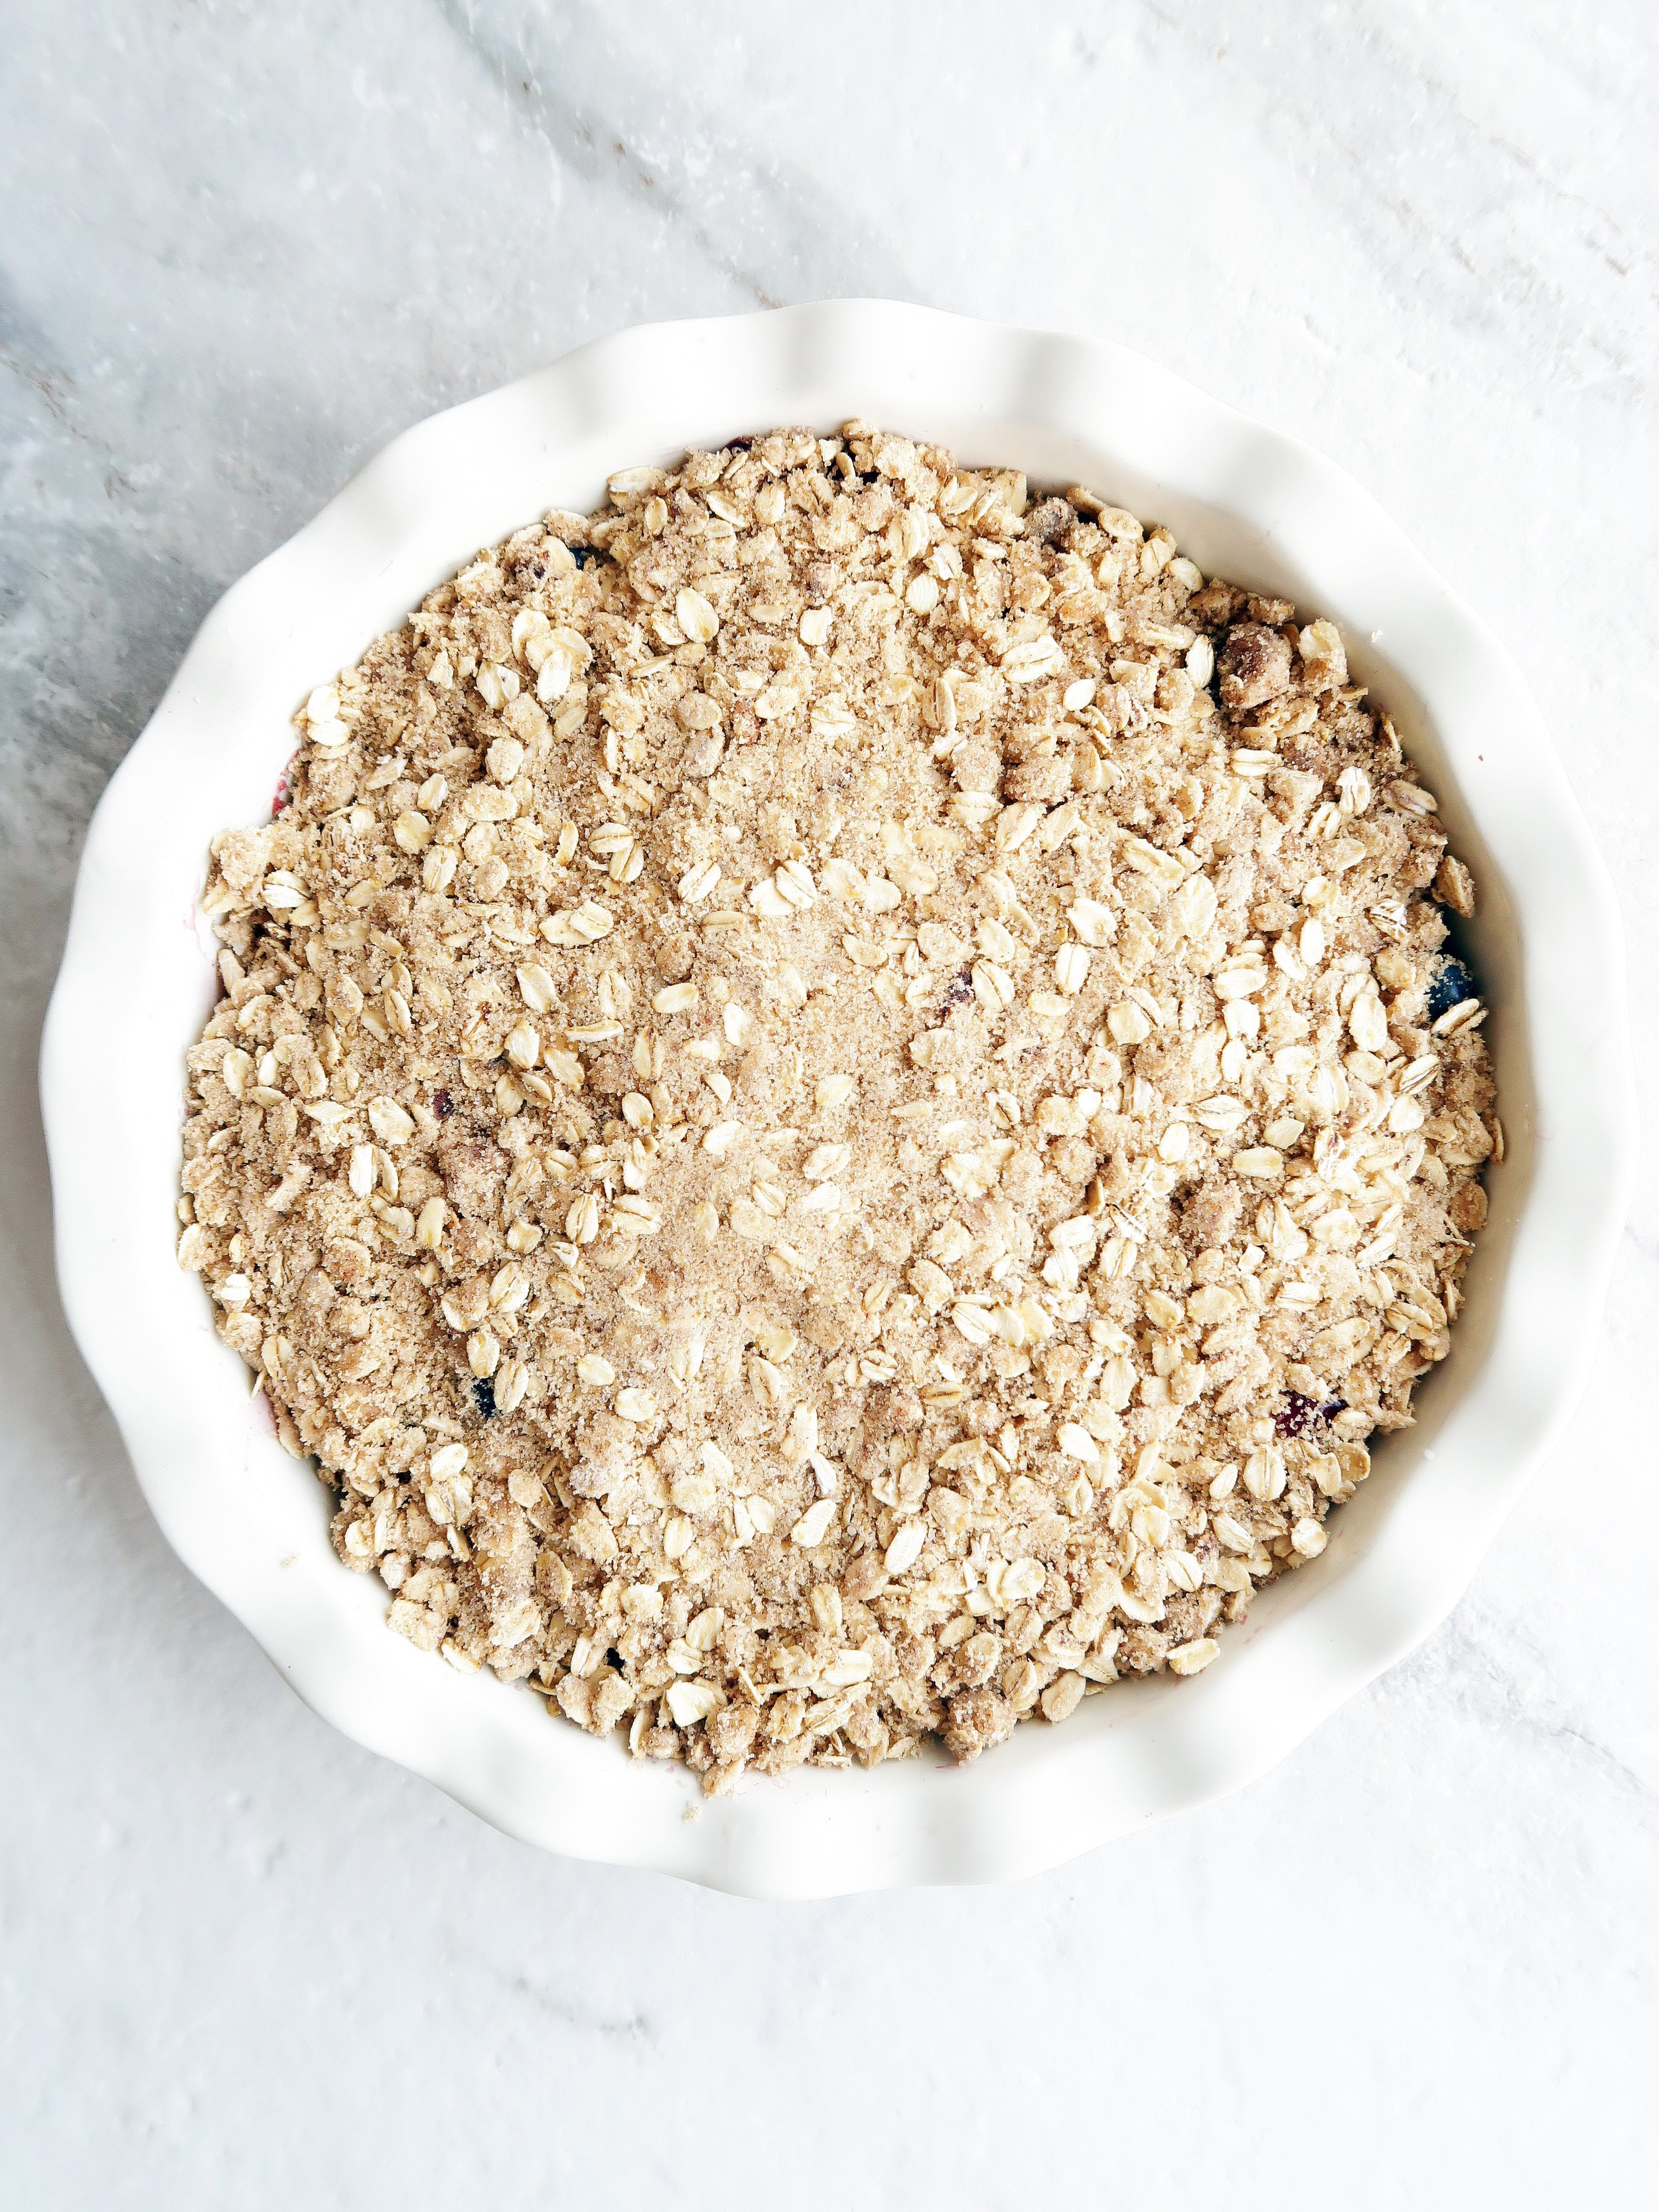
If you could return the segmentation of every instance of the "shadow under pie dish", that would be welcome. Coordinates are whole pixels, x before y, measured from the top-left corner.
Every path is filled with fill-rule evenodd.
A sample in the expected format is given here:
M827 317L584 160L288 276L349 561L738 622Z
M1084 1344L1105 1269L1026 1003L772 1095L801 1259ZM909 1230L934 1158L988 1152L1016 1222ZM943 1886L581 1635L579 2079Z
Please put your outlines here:
M934 476L964 506L916 537L914 444L854 435L767 473L762 439L698 485L625 477L609 517L507 540L566 577L564 599L517 590L513 556L471 564L397 678L437 701L422 756L349 678L318 694L276 838L340 839L339 866L229 841L210 904L271 890L295 976L255 988L265 934L232 952L230 1024L261 997L294 1017L254 1014L197 1074L265 1193L264 1122L346 1108L327 1175L319 1145L278 1216L340 1314L306 1321L204 1221L208 1272L251 1356L317 1363L319 1388L271 1395L350 1476L320 1417L354 1389L373 1429L376 1374L417 1370L427 1399L374 1442L374 1494L350 1486L340 1541L403 1573L403 1625L464 1663L530 1646L572 1717L706 1744L708 1767L889 1753L933 1725L971 1752L1027 1710L1058 1715L1115 1667L1204 1664L1254 1565L1320 1549L1326 1502L1351 1491L1362 1439L1444 1337L1451 1278L1375 1249L1391 1229L1363 1189L1309 1209L1374 1072L1382 1143L1440 1163L1442 1243L1474 1230L1488 1079L1466 1000L1430 1009L1458 972L1411 917L1465 904L1484 819L1444 872L1424 786L1385 733L1319 735L1334 718L1370 719L1321 611L1353 617L1342 597L1234 558L1255 599L1204 580L1229 555L1117 463L1066 465L979 430L971 458L1106 489L1099 500L1024 501L1009 478ZM826 486L798 556L721 563L709 539L780 537L754 500L812 468ZM1100 1750L1226 1679L1223 1664L1188 1685L1115 1685L1048 1741L1126 1700ZM496 909L486 968L414 927L416 908ZM1342 882L1385 864L1371 906L1415 870L1404 913L1369 919L1361 978ZM428 1310L386 1345L374 1271L390 1252ZM299 1030L354 1036L362 1103L343 1097ZM1254 837L1231 852L1200 770L1223 758ZM1364 1316L1361 1335L1407 1346L1370 1391L1334 1334ZM1273 1590L1253 1607L1246 1660L1308 1607ZM915 656L969 598L989 612L918 678ZM1103 621L1075 619L1108 556L1135 571ZM536 748L580 767L583 796L535 783ZM1128 521L1131 504L1206 555L1202 571ZM398 855L355 908L352 851ZM1481 1340L1476 1297L1431 1404ZM1309 1017L1340 1032L1322 1056L1284 1024ZM1265 1061L1285 1095L1240 1098L1249 1063ZM972 1772L1034 1771L1018 1738ZM1329 1285L1398 1272L1340 1312ZM746 1791L706 1813L763 1829ZM950 1787L928 1763L906 1761L902 1790ZM1259 831L1285 813L1285 880ZM634 683L673 693L630 726ZM889 1765L811 1783L862 1793ZM1460 951L1493 973L1478 915ZM359 917L366 943L308 948ZM1347 854L1386 819L1389 854ZM738 1310L690 1311L702 1283ZM1374 1480L1333 1528L1373 1510ZM1452 1061L1456 1096L1422 1089ZM1182 1275L1159 1221L1181 1222Z

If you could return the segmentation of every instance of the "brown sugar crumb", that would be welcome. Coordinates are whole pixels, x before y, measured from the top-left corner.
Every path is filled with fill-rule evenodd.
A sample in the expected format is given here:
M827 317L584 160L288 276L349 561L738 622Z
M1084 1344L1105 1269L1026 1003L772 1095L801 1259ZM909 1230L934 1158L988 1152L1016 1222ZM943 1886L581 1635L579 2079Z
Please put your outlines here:
M204 1273L224 1337L258 1370L283 1439L337 1491L340 1557L391 1591L390 1626L458 1665L528 1680L561 1716L728 1788L743 1771L903 1756L931 1733L969 1759L1031 1717L1057 1723L1120 1673L1198 1672L1260 1584L1323 1550L1328 1515L1368 1474L1367 1436L1405 1424L1413 1382L1445 1352L1498 1132L1478 993L1442 944L1475 887L1330 623L1200 575L1169 536L1079 490L1030 503L1024 478L853 422L835 439L787 429L615 478L598 514L556 514L484 553L306 705L280 814L217 839L209 891L226 993L190 1055L180 1261Z

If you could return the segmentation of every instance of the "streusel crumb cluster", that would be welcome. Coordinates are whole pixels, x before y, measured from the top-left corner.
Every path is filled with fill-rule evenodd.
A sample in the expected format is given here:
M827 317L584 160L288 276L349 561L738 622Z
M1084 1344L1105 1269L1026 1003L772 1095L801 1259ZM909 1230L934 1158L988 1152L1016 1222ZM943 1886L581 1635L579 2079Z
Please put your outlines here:
M961 1759L1133 1672L1197 1673L1261 1583L1323 1550L1327 1516L1368 1474L1367 1436L1403 1424L1413 1382L1444 1352L1498 1128L1474 986L1442 945L1474 892L1389 723L1351 682L1335 627L1202 575L1170 538L1081 489L1031 501L1023 478L854 422L836 438L788 429L615 477L597 514L555 514L483 554L309 702L276 817L217 839L210 888L226 993L190 1055L180 1260L204 1275L225 1337L258 1371L283 1439L337 1489L340 1556L389 1589L391 1627L459 1666L526 1681L572 1721L728 1787L742 1771L904 1756L934 1733Z

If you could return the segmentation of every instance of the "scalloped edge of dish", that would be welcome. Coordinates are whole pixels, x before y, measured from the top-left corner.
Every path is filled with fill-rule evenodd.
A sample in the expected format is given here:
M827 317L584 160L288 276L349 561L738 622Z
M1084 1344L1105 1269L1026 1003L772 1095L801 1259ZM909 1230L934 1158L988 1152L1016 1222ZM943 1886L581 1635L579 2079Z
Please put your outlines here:
M506 1832L574 1856L654 1869L741 1894L786 1897L1020 1877L1252 1781L1443 1620L1583 1387L1634 1169L1635 1124L1620 930L1610 887L1535 709L1510 658L1352 478L1293 440L1251 422L1125 348L874 301L843 301L629 330L404 432L215 607L94 815L42 1048L41 1095L52 1174L59 1279L72 1331L114 1414L151 1510L179 1555L249 1629L301 1696L349 1736L423 1775ZM805 1771L705 1803L684 1771L641 1764L546 1717L540 1701L487 1677L462 1678L385 1633L380 1585L341 1568L326 1540L327 1495L276 1443L238 1359L215 1337L199 1285L172 1261L182 1059L215 991L195 905L207 837L227 823L259 818L293 743L288 716L314 680L350 660L469 556L551 506L591 507L610 470L782 421L829 428L855 414L955 446L964 459L1023 466L1036 481L1091 481L1132 511L1168 522L1200 564L1293 596L1356 639L1354 668L1394 713L1484 887L1473 939L1490 997L1508 1148L1450 1358L1419 1391L1418 1426L1390 1439L1320 1560L1267 1589L1202 1676L1121 1683L1054 1730L1036 1723L966 1771L928 1756L868 1771ZM104 949L115 941L145 987L112 1005ZM119 1118L103 1103L112 1053L126 1073Z

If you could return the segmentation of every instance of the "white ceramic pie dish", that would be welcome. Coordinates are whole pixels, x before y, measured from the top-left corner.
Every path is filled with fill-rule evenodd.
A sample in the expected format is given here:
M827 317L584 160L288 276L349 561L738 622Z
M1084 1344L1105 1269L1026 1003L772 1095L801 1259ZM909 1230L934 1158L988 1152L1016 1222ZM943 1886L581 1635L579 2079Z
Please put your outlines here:
M643 327L590 346L526 380L434 417L395 440L303 531L234 587L206 621L151 722L112 780L91 825L41 1060L61 1285L69 1317L167 1537L315 1709L357 1741L417 1771L509 1833L571 1855L657 1869L738 1893L789 1897L1023 1875L1254 1778L1443 1620L1578 1394L1593 1347L1636 1143L1620 936L1611 891L1535 709L1510 661L1366 495L1338 469L1121 349L875 302L838 302L723 319ZM554 506L589 508L611 471L783 422L831 428L854 414L950 444L964 460L1023 466L1036 483L1084 481L1173 531L1203 569L1291 597L1343 625L1357 674L1389 708L1483 890L1469 939L1487 994L1508 1144L1449 1360L1419 1389L1417 1427L1388 1440L1320 1560L1267 1589L1202 1676L1121 1683L1057 1729L1035 1723L969 1770L919 1759L866 1772L806 1771L705 1804L693 1779L550 1719L540 1700L486 1677L465 1678L383 1630L386 1592L339 1565L328 1542L329 1493L279 1447L241 1363L214 1334L203 1286L173 1262L183 1057L216 992L210 939L196 908L208 839L222 826L264 819L289 754L295 705L475 551Z

